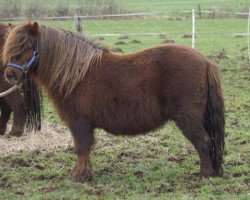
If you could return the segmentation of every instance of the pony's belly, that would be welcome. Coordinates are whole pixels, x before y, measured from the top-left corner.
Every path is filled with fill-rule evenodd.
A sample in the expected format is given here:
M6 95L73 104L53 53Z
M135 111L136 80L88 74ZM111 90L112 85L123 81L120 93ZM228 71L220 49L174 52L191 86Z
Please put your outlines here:
M159 125L148 127L135 127L137 128L126 127L117 129L117 127L111 128L110 127L106 129L107 128L102 128L106 131L111 134L116 135L134 135L145 134L160 127L163 124L157 124Z
M162 120L164 119L160 116L162 115L146 116L148 117L138 116L136 118L135 114L129 117L125 118L115 118L107 120L108 118L101 124L100 123L98 127L103 129L108 132L112 134L119 135L133 135L142 134L153 130L161 126L167 120Z
M156 95L151 95L154 93L145 91L144 93L139 90L135 90L135 93L128 89L126 94L121 92L120 96L116 95L110 98L101 106L95 105L93 108L95 123L98 127L103 129L111 133L121 135L133 135L148 132L157 128L164 123L165 119L165 115L163 109L163 105L159 103L159 99L157 99ZM98 110L94 109L98 107Z

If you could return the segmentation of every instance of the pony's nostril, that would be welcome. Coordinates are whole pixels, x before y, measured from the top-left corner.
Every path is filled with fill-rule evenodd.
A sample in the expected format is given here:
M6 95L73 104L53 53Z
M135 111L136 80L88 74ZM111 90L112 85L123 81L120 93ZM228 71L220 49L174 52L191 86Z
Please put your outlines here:
M16 77L16 73L14 71L10 71L12 72L6 73L6 77L9 79L15 78Z
M10 74L11 78L15 78L16 77L16 73L14 71L10 72Z
M11 73L11 77L14 78L16 77L16 74L13 70Z

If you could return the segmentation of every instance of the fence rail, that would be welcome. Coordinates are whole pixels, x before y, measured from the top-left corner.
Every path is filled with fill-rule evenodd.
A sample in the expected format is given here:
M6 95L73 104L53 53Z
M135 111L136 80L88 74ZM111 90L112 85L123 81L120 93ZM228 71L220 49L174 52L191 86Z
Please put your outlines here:
M107 18L126 17L138 17L157 16L165 16L169 13L188 13L192 14L192 10L188 11L188 10L184 11L169 11L157 13L135 13L117 14L97 15L79 15L78 17L81 19L96 19L101 18L99 19ZM72 20L76 17L74 16L52 16L36 17L34 14L33 17L22 17L0 18L0 21L6 21L25 20L32 20L36 19L43 20ZM230 12L220 11L202 10L198 12L210 14L223 14L238 15L248 17L248 12Z
M192 46L194 49L195 45L195 38L197 34L208 34L206 35L211 34L209 35L216 34L221 34L225 35L227 34L236 35L247 36L248 53L249 57L249 64L250 62L250 10L249 8L249 12L232 12L204 10L198 10L198 13L217 14L227 14L238 16L243 16L248 19L247 26L247 32L245 33L240 32L238 33L233 32L221 33L211 33L213 32L205 33L199 32L197 33L195 29L196 21L195 23L196 17L196 13L195 9L193 9L189 11L170 11L162 13L132 13L122 14L94 15L86 15L68 16L61 16L57 17L53 16L40 17L36 18L34 15L33 18L0 18L0 21L14 21L19 20L17 21L28 20L73 20L77 21L76 18L79 20L90 19L98 19L111 18L132 17L148 17L167 16L168 13L190 13L192 16L192 29L190 30L192 38ZM125 35L153 35L166 34L162 32L158 33L141 32L139 33L128 33ZM123 35L125 34L118 34L120 33L114 34L109 34L105 33L107 34L93 34L89 36L118 36ZM168 32L167 34L187 34L185 33Z

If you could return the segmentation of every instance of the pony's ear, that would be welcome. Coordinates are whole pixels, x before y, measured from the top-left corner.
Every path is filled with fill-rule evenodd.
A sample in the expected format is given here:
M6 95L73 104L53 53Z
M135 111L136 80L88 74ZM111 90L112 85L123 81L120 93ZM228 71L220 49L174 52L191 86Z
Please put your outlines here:
M31 22L28 26L28 29L31 34L36 36L37 34L38 36L39 26L37 22L34 22L32 25Z
M15 27L17 25L10 23L8 24L10 29Z

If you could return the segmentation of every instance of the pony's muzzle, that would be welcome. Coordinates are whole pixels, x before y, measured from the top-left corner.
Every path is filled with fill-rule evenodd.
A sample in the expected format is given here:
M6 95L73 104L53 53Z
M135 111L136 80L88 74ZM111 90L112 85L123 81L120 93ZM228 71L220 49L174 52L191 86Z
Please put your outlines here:
M8 66L5 70L4 74L5 76L5 80L6 78L7 82L13 85L17 83L21 78L22 75L19 71L19 70L9 68Z

